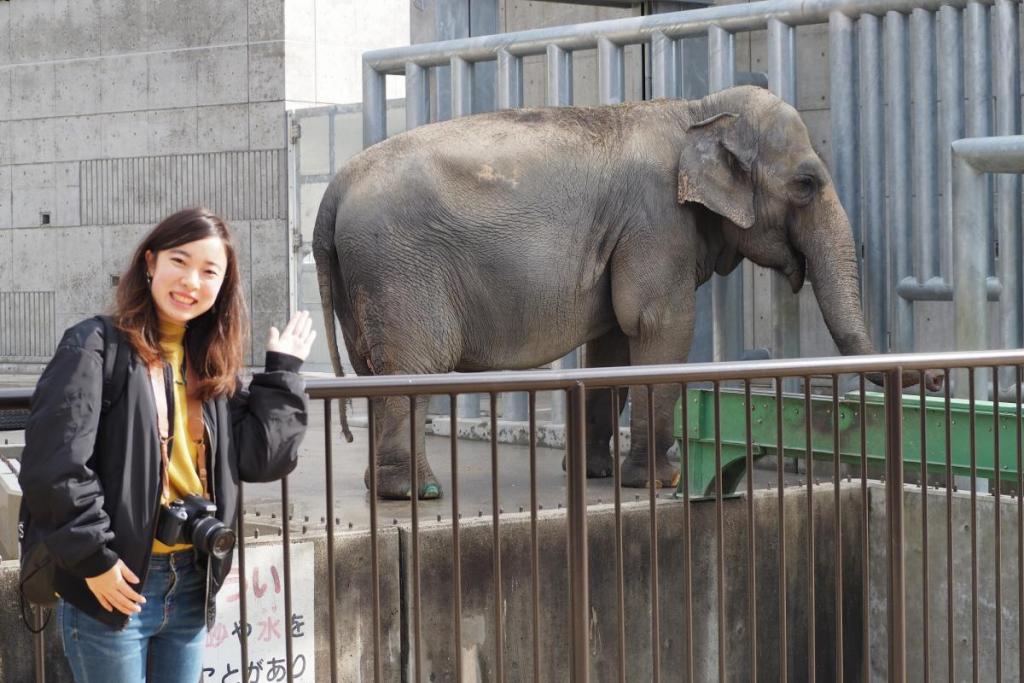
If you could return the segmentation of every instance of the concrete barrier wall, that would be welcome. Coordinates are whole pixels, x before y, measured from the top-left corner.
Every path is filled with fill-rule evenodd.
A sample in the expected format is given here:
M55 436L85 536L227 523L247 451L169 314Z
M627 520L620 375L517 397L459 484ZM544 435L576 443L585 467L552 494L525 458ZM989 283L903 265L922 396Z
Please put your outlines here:
M924 680L924 634L927 627L929 651L929 673L938 680L972 681L971 499L969 491L954 492L951 509L947 504L945 489L928 489L925 503L920 487L906 487L904 496L907 656L908 680ZM978 680L996 680L996 618L995 503L993 495L981 494L977 496L978 640ZM1002 651L1002 680L1021 680L1019 636L1020 618L1018 597L1021 567L1018 552L1018 499L1003 497L1000 508ZM884 487L872 486L869 496L870 503L871 669L875 680L888 679L887 631L888 565ZM947 568L947 513L952 510L953 546L953 627L954 675L949 676L947 590L949 583ZM925 556L922 518L927 507L927 552ZM927 624L923 619L925 599L928 606ZM927 585L924 580L924 566L928 568Z
M493 681L496 658L491 520L478 517L461 522L462 612L460 622L463 681ZM373 666L369 533L344 531L336 536L338 680L372 680ZM451 526L445 523L425 523L420 528L421 658L425 680L455 680L451 578ZM501 517L503 655L506 680L529 680L533 672L532 581L529 514L512 514ZM538 523L540 578L540 671L543 680L567 680L569 650L565 511L542 511ZM622 506L627 680L651 679L650 536L649 508L644 502ZM400 680L412 671L411 533L405 528L387 528L380 535L383 680ZM617 670L617 635L614 510L607 505L590 508L589 523L591 634L592 680L613 680ZM719 653L715 506L712 500L691 503L693 652L695 679L717 679ZM685 662L684 614L683 503L666 498L657 505L661 671L680 671ZM724 658L729 679L746 680L750 667L747 609L747 499L736 497L724 501ZM779 634L778 497L772 490L755 493L754 506L758 677L777 679ZM789 673L798 680L805 677L808 658L808 554L806 489L785 490L786 575ZM824 681L833 677L835 654L836 559L834 500L830 485L816 488L814 496L814 566L817 675ZM842 554L845 673L859 677L862 658L860 492L856 485L844 485L842 492ZM314 585L293 585L294 590L315 590L316 664L318 680L330 680L325 537L301 537L315 544ZM0 680L32 680L32 642L14 609L0 614L0 628L7 636L0 648ZM70 680L53 624L47 630L48 680ZM8 561L0 569L0 600L16 606L17 564Z
M496 663L492 528L488 519L473 519L461 525L462 609L462 679L469 682L494 680ZM531 680L533 667L532 634L532 582L529 515L508 515L501 526L501 555L504 673L507 680ZM447 681L455 678L452 632L451 528L440 524L421 528L422 669L425 680ZM542 680L568 680L569 641L565 513L560 511L541 512L538 527L540 575L540 672ZM625 639L627 680L651 680L650 529L647 503L623 505L623 562L625 569ZM588 520L591 625L590 642L592 680L614 680L617 675L617 634L614 512L611 506L592 507ZM718 676L718 645L715 505L712 500L691 503L694 679L711 680ZM748 680L750 668L747 623L747 500L738 497L724 501L725 672L730 680ZM758 678L778 679L779 588L777 495L769 490L755 494L755 553ZM658 506L658 578L662 672L680 671L685 662L682 521L683 503L664 499ZM788 650L789 672L798 680L806 675L808 558L806 490L785 490L785 534L787 546ZM832 489L820 486L814 493L817 672L822 681L833 678L835 658L835 543ZM846 675L859 676L861 655L860 491L846 484L841 495ZM411 604L409 562L405 562L404 603ZM408 534L402 531L402 556L408 558Z

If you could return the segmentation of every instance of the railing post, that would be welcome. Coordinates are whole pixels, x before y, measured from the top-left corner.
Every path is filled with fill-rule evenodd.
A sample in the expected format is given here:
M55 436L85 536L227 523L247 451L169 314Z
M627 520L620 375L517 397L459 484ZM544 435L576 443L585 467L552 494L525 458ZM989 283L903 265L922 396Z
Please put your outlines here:
M364 60L362 67L363 71L363 148L369 147L386 138L386 95L385 74L377 71Z
M36 683L43 683L46 679L46 674L45 665L46 661L45 650L45 640L44 621L42 617L42 608L38 607L31 607L33 625L32 629L38 632L33 635L33 650L35 665L35 677Z
M886 507L889 531L888 555L889 559L889 584L888 629L889 653L888 680L900 683L906 680L905 605L904 554L903 533L904 529L903 510L902 395L902 370L898 367L886 372L885 395L887 436L886 445Z
M585 387L582 382L577 382L569 391L569 427L566 431L568 452L567 475L568 535L570 587L571 681L575 683L587 683L589 679L589 643L588 564L585 438L586 423L585 408Z

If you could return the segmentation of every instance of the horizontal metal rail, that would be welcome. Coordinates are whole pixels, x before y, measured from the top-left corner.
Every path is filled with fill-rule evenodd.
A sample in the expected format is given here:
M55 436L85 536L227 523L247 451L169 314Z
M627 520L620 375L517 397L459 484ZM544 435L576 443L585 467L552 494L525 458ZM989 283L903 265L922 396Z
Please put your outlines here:
M581 382L589 388L622 387L639 384L685 383L783 377L799 377L862 373L882 373L897 367L907 370L917 370L1024 365L1024 350L971 351L824 357L812 359L767 360L639 366L616 368L589 368L573 370L546 370L382 376L353 376L329 379L310 379L306 381L306 393L313 399L529 391L569 390ZM33 390L25 388L0 388L0 409L28 407Z
M409 62L423 66L448 66L453 56L471 62L496 60L502 51L514 56L544 55L549 45L565 50L596 49L601 40L624 45L647 41L659 33L670 39L703 36L713 26L729 32L764 30L770 18L791 26L827 23L831 14L836 12L854 18L867 14L881 16L890 11L909 13L916 9L937 10L944 6L967 7L965 0L766 0L747 4L723 5L677 12L635 17L414 45L365 52L363 58L364 66L380 74L403 75Z

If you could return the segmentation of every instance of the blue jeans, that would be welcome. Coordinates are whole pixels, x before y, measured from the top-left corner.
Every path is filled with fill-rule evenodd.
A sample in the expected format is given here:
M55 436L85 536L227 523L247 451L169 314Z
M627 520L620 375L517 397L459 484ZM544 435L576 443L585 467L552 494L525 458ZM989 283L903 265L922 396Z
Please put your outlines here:
M117 630L96 620L64 601L58 605L58 629L76 683L195 683L200 680L205 630L205 567L197 564L194 551L186 550L167 555L153 555L141 594L147 599L140 612L132 616L123 630Z

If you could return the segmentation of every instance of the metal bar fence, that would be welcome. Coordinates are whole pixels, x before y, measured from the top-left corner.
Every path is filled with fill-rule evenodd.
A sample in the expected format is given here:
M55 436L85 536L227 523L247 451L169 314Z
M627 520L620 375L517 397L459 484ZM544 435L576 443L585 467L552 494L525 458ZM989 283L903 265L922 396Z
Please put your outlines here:
M949 629L945 635L947 639L954 637L953 618L964 598L964 593L953 593L953 553L963 556L969 548L950 542L963 533L953 529L954 517L950 503L954 494L951 425L959 419L951 410L949 391L937 404L946 440L932 449L921 442L921 450L904 447L905 439L915 430L904 430L904 410L915 394L903 395L902 384L923 379L925 370L964 368L972 375L976 370L1009 367L1018 378L1024 361L1024 351L990 351L937 354L913 354L814 359L797 361L765 361L623 368L599 368L566 372L534 371L518 373L482 373L478 375L394 376L309 381L306 390L312 399L326 401L358 397L370 399L367 450L371 465L376 453L375 425L380 400L407 401L410 408L431 394L448 394L454 403L458 394L482 392L496 396L498 392L521 391L569 391L571 423L567 436L567 467L569 502L565 517L568 534L569 591L571 610L568 620L571 637L571 680L589 681L592 661L590 634L596 619L609 619L617 623L620 642L615 649L620 680L626 676L625 660L644 655L627 648L623 641L624 606L621 594L624 581L620 557L616 577L620 593L616 602L615 615L591 613L588 596L593 588L588 582L588 510L586 468L587 392L593 392L596 400L605 401L609 390L614 401L620 388L642 387L652 399L654 386L668 385L685 389L701 382L711 382L714 387L714 458L716 465L713 524L715 530L717 598L714 612L718 621L717 656L714 660L700 659L700 667L716 660L717 678L734 677L736 666L744 666L744 674L757 668L759 675L772 675L766 659L756 657L758 652L779 652L778 671L787 671L789 658L797 653L789 651L787 634L796 629L806 629L806 676L810 681L818 678L839 680L853 671L868 672L893 680L903 680L917 673L907 668L913 651L918 651L908 625L908 578L918 579L907 572L908 542L915 534L905 529L912 490L904 485L906 468L919 486L926 487L929 472L944 476L947 506L946 516L947 552L945 610ZM736 541L741 550L740 559L728 560L731 544L725 544L722 505L727 493L723 447L733 445L725 435L722 420L725 382L741 381L745 414L737 423L741 428L741 452L738 457L743 471L752 472L753 436L751 411L762 410L754 399L772 395L751 392L751 380L770 379L775 383L775 428L767 443L777 438L777 455L780 469L783 458L803 449L807 474L802 490L807 492L806 546L800 550L807 553L807 601L801 614L786 605L787 566L782 557L780 586L761 585L755 580L756 561L752 537ZM868 427L867 399L864 390L840 407L837 390L843 375L856 375L863 390L866 381L884 384L885 392L883 402L885 446L884 459L886 537L889 550L879 557L866 546L859 563L862 582L866 585L874 560L886 566L887 590L884 594L889 616L883 617L869 609L869 588L864 584L861 626L865 635L883 629L887 664L869 654L867 640L858 647L848 647L850 634L841 609L812 628L816 614L837 599L842 601L846 577L836 568L835 596L824 593L815 596L813 578L826 575L814 572L831 546L841 544L844 528L839 514L833 523L818 527L810 521L823 507L814 503L814 497L839 489L839 457L860 463L861 505L869 505L867 483L872 475L867 468L866 444L881 423ZM977 446L978 434L985 429L1006 431L999 443L1015 452L1019 463L1021 448L1021 406L1019 383L1013 406L1000 402L991 405L993 422L990 427L982 425L982 401L972 394L966 403L969 437L958 446L969 450L970 496L969 550L971 571L969 586L970 598L971 669L975 679L983 678L991 668L1008 678L1013 677L1020 655L1014 656L1001 636L1007 624L998 622L995 635L982 639L981 620L993 612L982 602L979 567L979 533L989 523L982 510L978 479L992 480L998 492L1016 496L1018 524L1021 510L1020 467L1013 473L1008 472L998 453L984 453ZM659 583L660 564L652 557L650 597L655 604L672 605L683 603L685 631L676 656L685 656L685 668L697 676L715 675L708 671L698 674L692 625L693 594L691 584L695 559L689 540L691 517L685 516L680 528L671 528L670 534L684 541L685 578L682 585ZM373 637L360 645L364 651L372 650L372 675L377 682L383 680L381 622L378 587L381 579L381 569L376 549L379 531L376 502L376 468L370 466L369 478L373 559L369 570L373 587ZM743 576L742 570L756 593L757 603L772 602L771 594L778 592L779 622L776 634L756 627L757 612L750 612L747 601L733 603L734 587L726 590L724 580L729 576ZM782 407L788 396L779 391L783 378L805 378L804 392L794 398L804 411L795 418L808 431L795 441L784 439L783 418L790 411ZM687 393L683 392L684 433L681 466L684 478L683 505L688 514L699 509L700 503L689 498L693 461L699 455L688 444L692 437L686 427L693 413L687 414ZM657 610L651 609L650 663L656 675L669 653L665 648L666 639L657 637L660 624ZM495 582L492 588L496 605L502 602L502 583L497 574L501 560L500 509L496 491L493 500ZM739 614L739 621L749 623L748 642L725 642L722 625L732 611ZM815 488L813 460L809 456L817 452L831 465L832 487ZM1 390L0 408L23 407L29 403L28 390ZM649 487L652 531L650 539L652 556L657 553L664 537L653 530L662 513L655 502L654 489ZM814 656L816 649L827 645L828 638L818 642L815 636L836 629L834 635L836 661ZM1010 575L1020 576L1023 549L1018 526L1018 546L1015 553L1000 556L1000 561L1017 562ZM832 379L829 391L820 401L808 380L819 377ZM623 511L617 492L615 542L621 554L623 541L622 526ZM423 674L417 661L424 656L421 647L414 646L411 653L410 672L414 679ZM531 591L534 635L539 625L539 586ZM787 483L779 469L779 516L786 518L783 493ZM863 543L868 544L868 515L865 509L858 522ZM343 609L352 596L341 594L327 608L332 612ZM288 547L288 507L282 509L282 542ZM966 652L961 652L953 660L952 648L947 648L950 652L948 665L966 666ZM285 550L285 592L290 595L290 554ZM454 536L458 534L460 515L453 500L451 524ZM531 485L536 483L536 447L530 449ZM769 544L786 544L785 525L780 525L777 538L764 540ZM335 566L337 547L328 544L327 571ZM492 450L492 485L497 486L498 451ZM535 530L531 546L532 564L536 572L538 550ZM536 655L545 645L534 641L533 671L540 676ZM417 566L421 549L415 541L411 547L413 567ZM494 657L498 666L509 653L497 645ZM462 586L455 582L451 588L457 610ZM845 445L839 437L839 419L848 425ZM45 661L37 657L37 679L43 681ZM531 497L531 518L536 519L538 505L535 491ZM751 508L747 507L744 515L748 534L754 532L750 518ZM344 635L332 629L330 636L332 652L337 646L336 640ZM926 543L929 535L928 523L922 518L920 532ZM412 604L406 617L416 621L418 605ZM531 418L531 444L536 440L536 420ZM415 539L419 520L414 516L410 531ZM239 561L244 563L245 545L239 544ZM462 680L462 668L452 671L454 680ZM40 635L35 644L37 653L44 652ZM1019 621L1014 646L1023 638ZM531 417L535 418L536 401L530 400ZM415 437L410 437L410 444L415 464ZM752 499L753 490L748 482L745 495ZM420 589L414 585L412 591L415 604ZM986 661L995 653L1006 660ZM654 417L654 402L649 400L647 408ZM458 631L456 627L449 635L458 642ZM930 400L918 389L916 399ZM771 421L772 414L767 413L757 419ZM926 635L922 648L933 646ZM282 484L282 495L288 495L287 482ZM250 641L247 656L256 655ZM409 504L414 512L418 503L414 498ZM496 628L500 629L502 616L498 612ZM331 680L338 680L338 672L331 670ZM452 562L459 560L457 543ZM452 451L454 455L456 439L452 436ZM928 663L924 666L938 667L938 662ZM942 600L936 595L929 595L930 600ZM1022 594L1018 589L1016 598L1020 602ZM941 638L934 646L942 649ZM923 410L926 406L919 402L916 407ZM643 643L634 637L631 644ZM707 642L700 645L706 654ZM943 573L936 563L935 572ZM616 422L614 409L610 419ZM651 465L650 451L645 449ZM732 571L744 565L741 572Z

